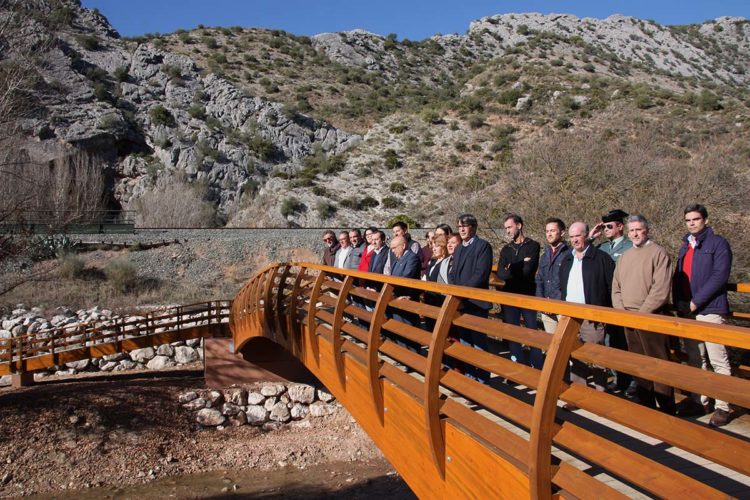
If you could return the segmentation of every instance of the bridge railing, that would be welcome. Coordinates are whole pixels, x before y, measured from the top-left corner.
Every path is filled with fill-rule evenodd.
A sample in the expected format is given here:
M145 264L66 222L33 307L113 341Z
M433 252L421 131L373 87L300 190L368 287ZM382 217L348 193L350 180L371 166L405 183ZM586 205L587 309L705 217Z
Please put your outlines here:
M0 368L5 365L3 372L21 373L27 370L27 362L40 356L50 355L55 356L67 351L104 344L115 344L115 351L119 352L120 344L125 340L167 332L173 332L204 325L209 325L228 321L231 302L227 301L211 301L177 306L148 312L141 316L118 317L33 332L6 339L0 339Z
M620 496L620 492L581 469L602 471L637 491L656 496L704 498L726 495L680 469L695 464L664 452L659 456L632 443L631 434L644 435L685 455L694 456L743 475L750 475L750 445L745 438L713 429L699 422L678 418L585 385L566 383L565 375L570 359L631 374L639 378L729 402L743 408L750 408L750 381L579 340L579 330L583 320L638 329L660 335L714 342L743 349L750 349L750 330L736 326L707 324L686 319L582 305L499 292L385 276L304 263L270 265L247 284L234 299L229 321L238 348L252 335L268 336L300 357L311 351L317 363L322 348L331 349L338 378L345 380L344 360L362 365L368 375L372 409L383 422L383 381L390 381L422 404L433 466L445 479L446 451L443 420L451 419L528 475L530 492L534 498L550 498L553 493L563 491L578 496ZM483 300L498 306L516 306L559 315L559 325L553 335L461 312L463 299ZM448 338L458 328L499 340L516 342L544 350L547 358L541 370L525 366L489 350L480 350ZM492 384L483 384L448 366L480 368L495 375ZM435 294L437 305L395 298L406 290ZM435 326L428 330L398 320L398 316L419 315ZM586 412L557 412L562 402L572 404ZM586 411L607 420L607 427L591 420ZM422 347L415 352L403 346L407 340ZM557 458L563 451L571 460Z

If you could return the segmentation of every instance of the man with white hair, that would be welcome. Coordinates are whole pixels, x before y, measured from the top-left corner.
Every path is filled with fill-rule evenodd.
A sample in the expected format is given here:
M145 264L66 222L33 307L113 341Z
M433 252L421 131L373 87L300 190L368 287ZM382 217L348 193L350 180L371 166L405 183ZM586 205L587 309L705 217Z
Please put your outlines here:
M642 215L630 215L627 220L628 235L634 247L622 254L617 263L614 274L612 286L612 303L614 308L645 313L657 313L668 303L670 293L672 270L671 260L665 249L649 240L649 223ZM667 337L656 333L630 328L624 328L629 351L664 360L668 359ZM669 414L675 414L674 388L667 385L636 377L637 390L636 395L642 404L653 408L658 404L659 410Z
M575 222L568 229L571 251L565 253L560 266L561 299L570 302L609 307L611 303L611 289L615 264L608 254L590 244L588 238L588 226L582 222ZM605 391L607 383L607 374L604 368L589 365L573 358L571 372L571 380L575 383L586 385L588 375L592 375L595 388L599 391ZM605 336L605 326L601 323L584 320L579 331L579 337L582 341L603 344ZM572 405L567 404L562 408L570 410L575 409Z

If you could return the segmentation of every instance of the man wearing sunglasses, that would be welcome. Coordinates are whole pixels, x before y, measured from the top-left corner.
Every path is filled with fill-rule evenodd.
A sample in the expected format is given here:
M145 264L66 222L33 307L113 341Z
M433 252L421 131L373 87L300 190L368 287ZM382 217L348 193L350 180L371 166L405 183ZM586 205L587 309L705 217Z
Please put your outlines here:
M329 266L333 266L336 252L339 250L340 246L336 238L335 232L331 230L326 230L323 235L323 241L325 246L323 253L323 264Z
M602 234L608 239L597 248L607 253L616 263L622 254L633 246L632 242L624 236L624 220L629 214L620 209L615 209L602 216L601 222L593 227L589 234L589 240L593 241Z

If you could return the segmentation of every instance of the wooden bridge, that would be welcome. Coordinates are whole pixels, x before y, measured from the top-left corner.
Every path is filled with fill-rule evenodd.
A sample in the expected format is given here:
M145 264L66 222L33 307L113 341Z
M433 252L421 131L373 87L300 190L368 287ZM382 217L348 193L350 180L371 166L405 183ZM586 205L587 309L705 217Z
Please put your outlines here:
M722 429L711 428L699 419L681 419L583 385L565 383L565 374L570 358L673 386L683 392L692 392L731 402L743 408L750 408L750 381L580 341L577 334L583 320L643 329L659 334L715 342L744 349L750 348L749 329L501 293L390 277L311 264L273 264L249 281L233 301L230 320L236 351L263 337L284 346L324 383L359 422L419 497L529 498L567 497L594 498L639 497L724 498L750 496L750 422L743 416ZM561 315L557 331L553 335L461 313L460 301L466 297ZM513 362L504 356L447 340L454 328L467 329L497 340L514 341L547 351L541 371ZM394 297L394 291L403 287L442 295L439 307ZM486 386L445 365L448 359L495 374ZM435 323L430 331L394 319L396 313L415 313ZM423 346L417 353L402 346L405 339ZM559 409L562 402L581 408L573 413Z
M626 399L565 381L565 371L571 358L676 387L684 393L692 392L731 402L741 408L750 408L750 381L580 341L577 334L583 320L636 328L671 336L716 342L744 349L750 348L750 330L735 326L707 324L665 316L648 315L483 290L390 277L311 264L272 264L249 281L231 303L224 301L181 306L136 317L59 328L0 341L0 374L30 375L34 371L84 359L192 338L226 336L230 326L236 353L270 339L289 351L320 379L359 422L419 497L632 497L728 498L750 496L750 416L741 416L722 429L710 428L703 419L680 419L634 403ZM554 335L460 313L460 302L467 297L561 315L558 328ZM542 370L512 362L495 341L515 341L547 351ZM494 348L483 351L447 339L456 327L486 335ZM446 366L447 362L484 369L493 375L486 385ZM437 294L439 306L394 298L405 289ZM435 326L429 330L396 320L395 313L419 315ZM416 351L404 348L404 339L422 346ZM568 402L581 410L561 411L560 404Z
M15 374L18 378L17 385L25 382L34 372L75 361L102 357L106 355L195 338L223 337L229 335L228 322L230 301L211 301L164 309L147 313L143 316L98 321L57 328L42 332L30 333L8 339L0 339L0 375Z

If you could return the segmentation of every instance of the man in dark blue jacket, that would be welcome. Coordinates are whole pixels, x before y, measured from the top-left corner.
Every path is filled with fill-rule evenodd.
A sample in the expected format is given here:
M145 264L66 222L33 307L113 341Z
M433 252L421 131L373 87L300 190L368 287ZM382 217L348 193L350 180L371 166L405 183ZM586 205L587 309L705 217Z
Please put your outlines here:
M419 280L421 275L421 260L419 256L408 248L406 238L402 236L397 236L391 240L390 244L391 256L391 277L410 278ZM419 326L419 316L415 313L395 308L389 308L388 313L394 319L412 325ZM418 289L396 286L394 289L394 298L402 300L419 300L420 291ZM411 340L395 336L391 336L395 342L415 352L420 352L420 344Z
M492 249L488 242L476 236L478 223L476 218L470 214L463 214L458 217L458 230L463 243L456 247L451 268L448 274L448 282L452 284L484 289L488 289L493 258ZM456 330L462 342L480 350L486 350L488 340L484 334L461 328ZM484 318L488 317L488 312L491 307L491 303L475 299L464 299L461 305L462 312ZM487 383L489 379L489 372L472 366L466 366L466 375L483 383Z
M548 243L543 252L539 262L539 266L535 280L537 297L548 298L560 300L561 296L559 272L563 254L569 250L568 246L564 243L563 238L565 231L565 223L558 218L548 218L545 222L545 236ZM557 325L557 318L542 312L541 317L544 328L547 333L554 333Z
M726 239L714 233L711 227L707 226L708 212L704 205L692 204L684 209L685 222L688 230L678 254L676 270L673 280L673 299L675 307L680 314L702 321L720 324L725 323L725 316L730 312L726 289L732 262L732 251ZM727 350L724 345L705 342L705 355L716 373L731 375L731 367ZM727 402L715 400L715 411L710 420L710 426L725 426L731 419L731 412ZM705 361L701 359L699 342L691 339L684 339L690 365L707 367ZM687 415L691 408L684 408L683 415ZM707 407L708 398L701 397ZM692 401L698 399L694 394Z

